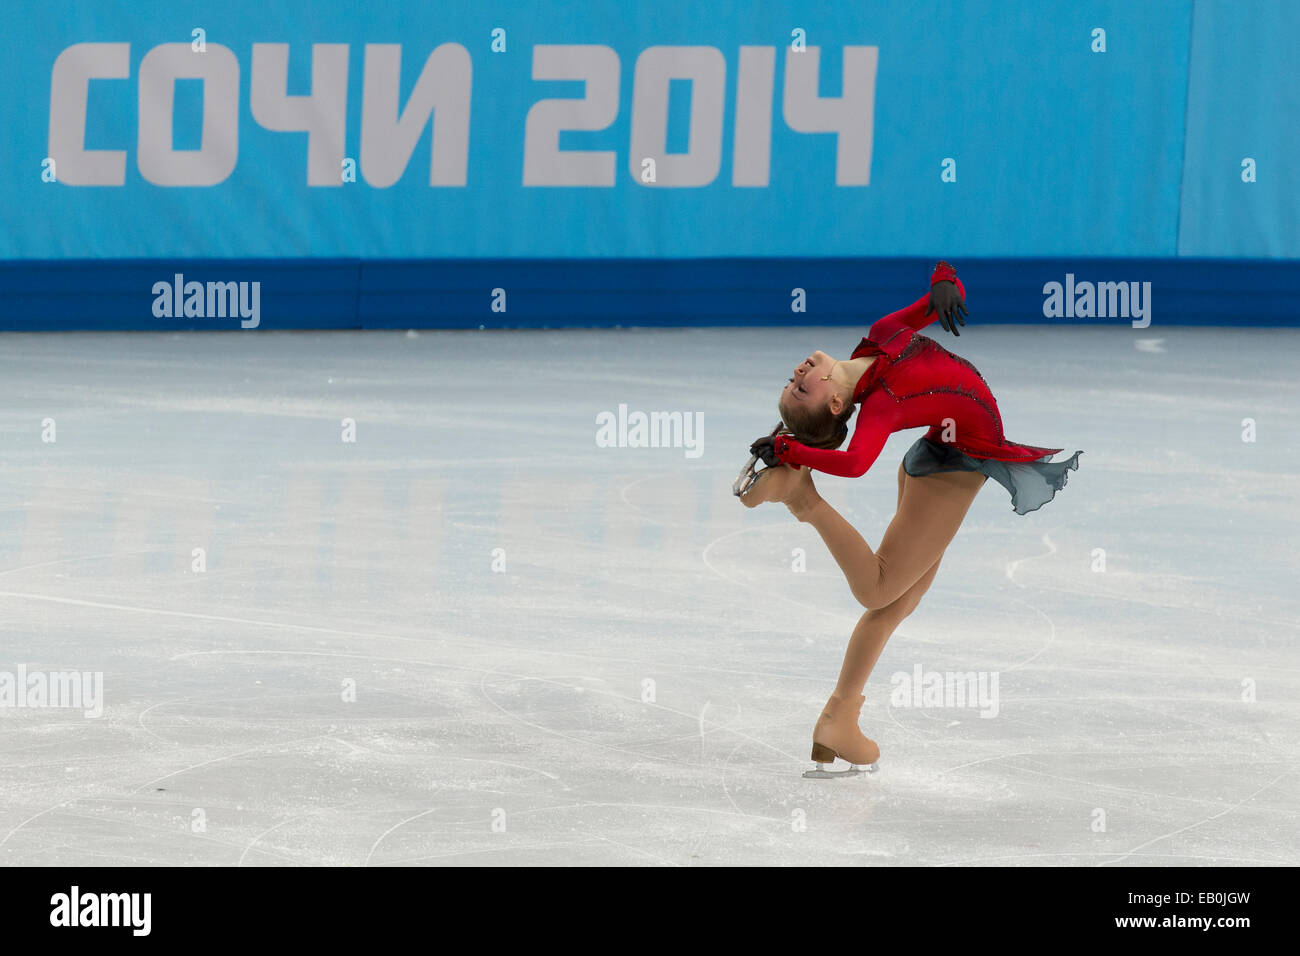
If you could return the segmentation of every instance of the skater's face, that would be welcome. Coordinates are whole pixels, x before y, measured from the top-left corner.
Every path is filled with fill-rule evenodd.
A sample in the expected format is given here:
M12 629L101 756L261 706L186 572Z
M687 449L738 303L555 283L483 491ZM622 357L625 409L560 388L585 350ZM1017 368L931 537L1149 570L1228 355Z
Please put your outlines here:
M815 351L794 369L791 377L782 390L778 407L783 411L789 408L801 409L809 411L820 409L839 402L836 386L829 378L836 361L824 352Z

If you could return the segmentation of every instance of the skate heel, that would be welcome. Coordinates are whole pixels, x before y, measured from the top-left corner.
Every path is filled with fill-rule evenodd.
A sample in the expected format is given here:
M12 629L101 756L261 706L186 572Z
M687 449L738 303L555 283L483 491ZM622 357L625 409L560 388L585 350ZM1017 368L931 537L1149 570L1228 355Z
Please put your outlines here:
M875 773L878 766L874 763L860 765L851 763L850 769L838 771L828 769L840 754L825 745L813 742L811 757L815 764L815 768L803 773L803 777L809 779L826 779L853 776L865 773Z
M811 759L818 764L829 764L833 763L837 755L835 751L821 744L814 742L812 746Z

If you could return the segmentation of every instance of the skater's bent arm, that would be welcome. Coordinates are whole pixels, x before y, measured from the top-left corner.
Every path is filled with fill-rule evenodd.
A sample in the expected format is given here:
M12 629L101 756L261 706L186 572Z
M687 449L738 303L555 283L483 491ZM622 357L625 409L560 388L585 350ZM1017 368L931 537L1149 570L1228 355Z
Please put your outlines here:
M884 392L874 392L863 404L858 414L855 430L847 448L843 450L814 449L793 440L786 440L781 457L782 463L803 465L825 473L845 477L858 477L866 473L877 458L890 434L901 426L901 408Z

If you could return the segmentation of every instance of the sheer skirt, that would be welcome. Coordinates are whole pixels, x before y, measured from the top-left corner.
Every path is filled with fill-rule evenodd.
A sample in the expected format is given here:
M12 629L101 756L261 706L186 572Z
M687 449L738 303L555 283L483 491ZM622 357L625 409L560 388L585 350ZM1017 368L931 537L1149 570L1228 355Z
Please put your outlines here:
M939 472L966 470L980 472L1002 485L1010 494L1014 510L1022 515L1035 511L1054 498L1056 492L1066 485L1069 470L1078 470L1078 458L1083 452L1078 450L1070 457L1058 462L1050 462L1050 455L1033 462L1005 462L992 459L974 458L952 447L922 437L913 444L904 457L903 466L907 474L920 477Z

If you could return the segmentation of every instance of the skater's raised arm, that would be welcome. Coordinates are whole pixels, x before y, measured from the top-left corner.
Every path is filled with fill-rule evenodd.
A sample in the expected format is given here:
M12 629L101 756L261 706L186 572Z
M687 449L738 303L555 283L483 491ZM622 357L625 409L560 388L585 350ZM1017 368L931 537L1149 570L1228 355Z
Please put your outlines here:
M957 326L965 324L962 315L967 313L964 304L965 290L953 267L945 261L940 261L932 273L930 293L904 308L879 319L877 326L888 321L898 321L917 332L939 319L945 329L958 336Z

